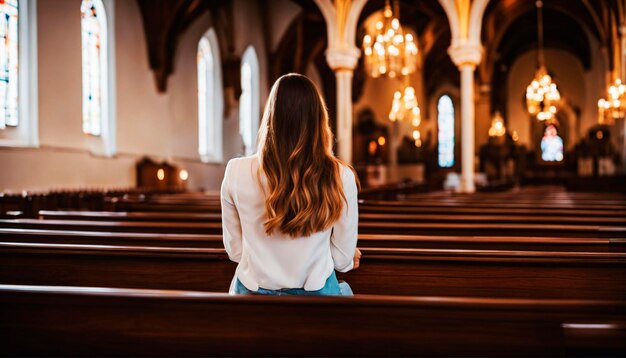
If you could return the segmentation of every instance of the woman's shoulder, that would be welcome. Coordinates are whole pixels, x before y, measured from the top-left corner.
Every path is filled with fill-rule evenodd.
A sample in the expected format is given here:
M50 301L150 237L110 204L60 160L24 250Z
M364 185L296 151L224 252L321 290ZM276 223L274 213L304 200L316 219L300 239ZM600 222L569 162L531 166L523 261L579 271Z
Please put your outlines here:
M227 168L239 167L245 165L249 165L257 161L258 159L257 153L252 155L239 157L238 157L230 159L227 164Z
M344 184L348 183L352 184L356 182L356 176L353 168L349 165L342 162L339 162L341 177Z

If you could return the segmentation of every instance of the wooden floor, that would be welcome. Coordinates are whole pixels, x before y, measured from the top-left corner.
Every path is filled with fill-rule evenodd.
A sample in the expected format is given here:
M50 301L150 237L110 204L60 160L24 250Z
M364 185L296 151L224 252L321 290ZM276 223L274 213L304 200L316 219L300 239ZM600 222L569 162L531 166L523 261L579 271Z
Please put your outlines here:
M32 217L18 213L1 213L0 228L0 354L5 355L163 355L416 356L626 356L626 198L620 194L568 192L558 187L529 187L505 192L464 195L442 192L411 194L399 190L394 200L359 200L359 243L363 256L360 269L337 276L352 285L355 297L287 297L227 296L236 265L229 260L222 246L220 204L217 196L194 193L123 195L107 198L107 211L84 210L80 207L45 208Z

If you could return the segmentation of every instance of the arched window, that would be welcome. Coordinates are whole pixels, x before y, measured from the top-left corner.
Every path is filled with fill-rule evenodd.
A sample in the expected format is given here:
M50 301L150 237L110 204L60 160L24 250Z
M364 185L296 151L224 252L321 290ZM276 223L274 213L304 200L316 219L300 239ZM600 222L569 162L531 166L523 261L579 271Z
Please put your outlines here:
M239 102L240 110L239 130L243 140L245 155L250 155L254 153L256 145L256 138L259 126L259 114L260 110L259 103L259 70L258 59L254 49L251 45L244 53L242 58L241 73L241 87L242 91Z
M444 95L439 98L437 107L438 111L438 165L443 168L448 168L454 166L454 106L451 99L448 95Z
M561 137L557 134L557 129L554 125L550 124L545 128L544 135L541 141L542 160L547 161L554 161L559 162L563 160L563 141Z
M96 136L100 136L107 117L107 92L108 88L107 63L107 26L105 10L101 0L83 0L81 4L81 27L82 49L82 96L83 118L82 128L84 133Z
M36 146L38 142L38 127L37 123L38 111L37 74L37 5L36 0L0 0L0 142L0 146Z
M199 41L197 53L198 85L198 113L199 135L199 153L202 161L207 162L211 161L219 163L222 159L222 127L223 105L223 95L221 83L221 72L219 52L217 37L214 30L210 29Z
M7 126L17 126L19 121L18 104L19 93L18 92L19 75L18 70L18 57L19 59L18 46L19 41L18 34L18 0L5 0L0 3L0 99L0 129L4 129Z

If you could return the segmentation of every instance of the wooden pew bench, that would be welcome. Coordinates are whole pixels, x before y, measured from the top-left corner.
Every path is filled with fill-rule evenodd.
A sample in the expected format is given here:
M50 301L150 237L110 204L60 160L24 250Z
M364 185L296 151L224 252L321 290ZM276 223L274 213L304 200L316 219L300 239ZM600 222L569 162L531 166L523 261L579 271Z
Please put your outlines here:
M603 217L564 215L539 216L519 215L517 214L511 215L505 210L497 214L459 214L455 213L441 214L420 214L412 213L408 214L396 213L381 213L367 212L359 214L359 222L402 222L445 223L473 223L496 224L500 223L525 224L547 224L566 225L570 224L579 225L617 226L626 227L626 219L618 217Z
M550 224L580 224L591 225L626 226L626 219L615 217L597 217L565 215L537 216L509 215L505 210L498 214L485 215L475 214L408 214L370 213L366 212L359 215L359 221L400 222L413 222L440 223L444 222L461 223L527 223ZM38 217L45 220L79 220L102 221L157 221L180 222L221 222L221 214L215 213L191 213L175 212L171 213L163 212L110 212L102 211L98 212L90 211L40 211Z
M561 224L485 223L429 223L399 222L393 223L374 221L359 222L359 232L370 234L420 235L457 236L525 236L532 237L536 236L553 237L577 237L618 238L626 238L626 226L608 226Z
M419 204L414 202L359 200L361 212L378 212L382 210L394 212L414 212L448 214L452 212L482 214L497 214L505 211L511 214L517 214L541 216L552 215L562 215L597 216L604 217L613 216L626 217L626 208L618 205L601 205L589 206L581 205L576 207L546 206L527 204L520 205L510 204L505 206L486 203L482 204L442 203L437 201ZM208 213L219 213L221 208L219 203L181 203L175 204L161 203L128 202L126 203L116 203L113 207L114 211L131 212L185 212Z
M615 299L626 301L626 253L594 253L423 249L395 249L363 248L362 266L357 270L338 276L349 282L355 292L369 294L496 297L597 299ZM0 244L0 283L11 284L87 286L197 290L223 292L227 291L235 270L235 264L229 261L223 249L141 247L8 243Z
M594 252L626 252L626 239L612 238L575 238L543 237L483 237L461 236L416 236L359 234L358 247L457 249L504 250L537 251ZM33 229L0 229L0 241L9 242L40 243L75 244L126 246L188 247L205 248L223 248L222 235L177 234L100 232L90 231L41 230Z
M131 212L137 211L142 212L190 212L213 213L217 213L221 212L221 206L219 203L209 204L199 204L195 205L183 204L165 204L134 202L117 202L113 204L113 209L116 211Z
M123 212L101 211L57 211L43 210L38 213L38 218L46 220L79 220L102 221L157 221L180 222L221 222L221 213L174 212Z
M498 215L504 212L511 214L533 216L566 215L606 217L617 217L626 218L626 209L616 210L607 208L599 209L577 208L555 208L527 207L515 208L511 207L506 209L486 206L481 207L457 205L415 205L411 202L395 201L381 201L359 200L359 212L390 213L420 213L443 214L453 214L457 213L468 214Z
M619 226L535 224L487 223L418 223L408 222L396 223L367 221L359 223L359 232L366 234L426 235L451 236L523 236L572 237L626 238L626 227ZM105 231L118 232L186 233L191 234L221 234L221 222L164 222L142 221L106 221L16 219L14 220L0 220L0 228L9 228L51 230Z
M495 208L473 208L469 207L441 206L424 207L405 205L398 205L402 202L367 202L359 201L359 212L379 214L383 213L404 214L415 214L470 215L500 215L503 213L510 215L520 215L536 217L555 215L568 216L579 216L609 218L623 218L626 222L626 211L612 210L590 210L568 209L543 209L539 208L529 209L514 209L512 208L504 210Z
M2 351L3 355L32 355L173 356L491 356L570 356L574 355L621 356L625 354L623 302L607 301L501 299L488 298L400 297L358 295L354 297L303 297L233 296L204 292L102 288L54 287L0 285L0 336L3 340Z

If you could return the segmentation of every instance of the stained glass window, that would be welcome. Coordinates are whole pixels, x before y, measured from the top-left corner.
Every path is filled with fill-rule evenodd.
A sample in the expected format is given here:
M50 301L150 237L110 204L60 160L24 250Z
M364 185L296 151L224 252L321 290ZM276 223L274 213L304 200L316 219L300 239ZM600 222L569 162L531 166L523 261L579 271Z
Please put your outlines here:
M253 48L249 47L244 53L242 58L241 75L241 86L242 92L240 98L240 121L239 123L240 131L243 141L245 154L249 155L255 152L255 143L259 125L259 79L258 62L256 54Z
M448 95L444 95L439 98L437 109L438 109L438 165L443 168L448 168L454 166L454 106L451 99Z
M18 110L18 0L0 0L0 35L2 38L0 46L0 129L4 129L7 126L17 126L19 121Z
M103 114L103 108L106 104L102 102L106 91L106 24L106 17L101 0L83 0L81 6L82 57L82 66L83 96L82 102L83 110L83 132L89 134L97 136L101 134L102 130Z
M554 125L550 124L545 128L544 135L541 141L542 159L545 161L556 161L558 162L563 160L563 141L561 137L557 134L557 129Z

